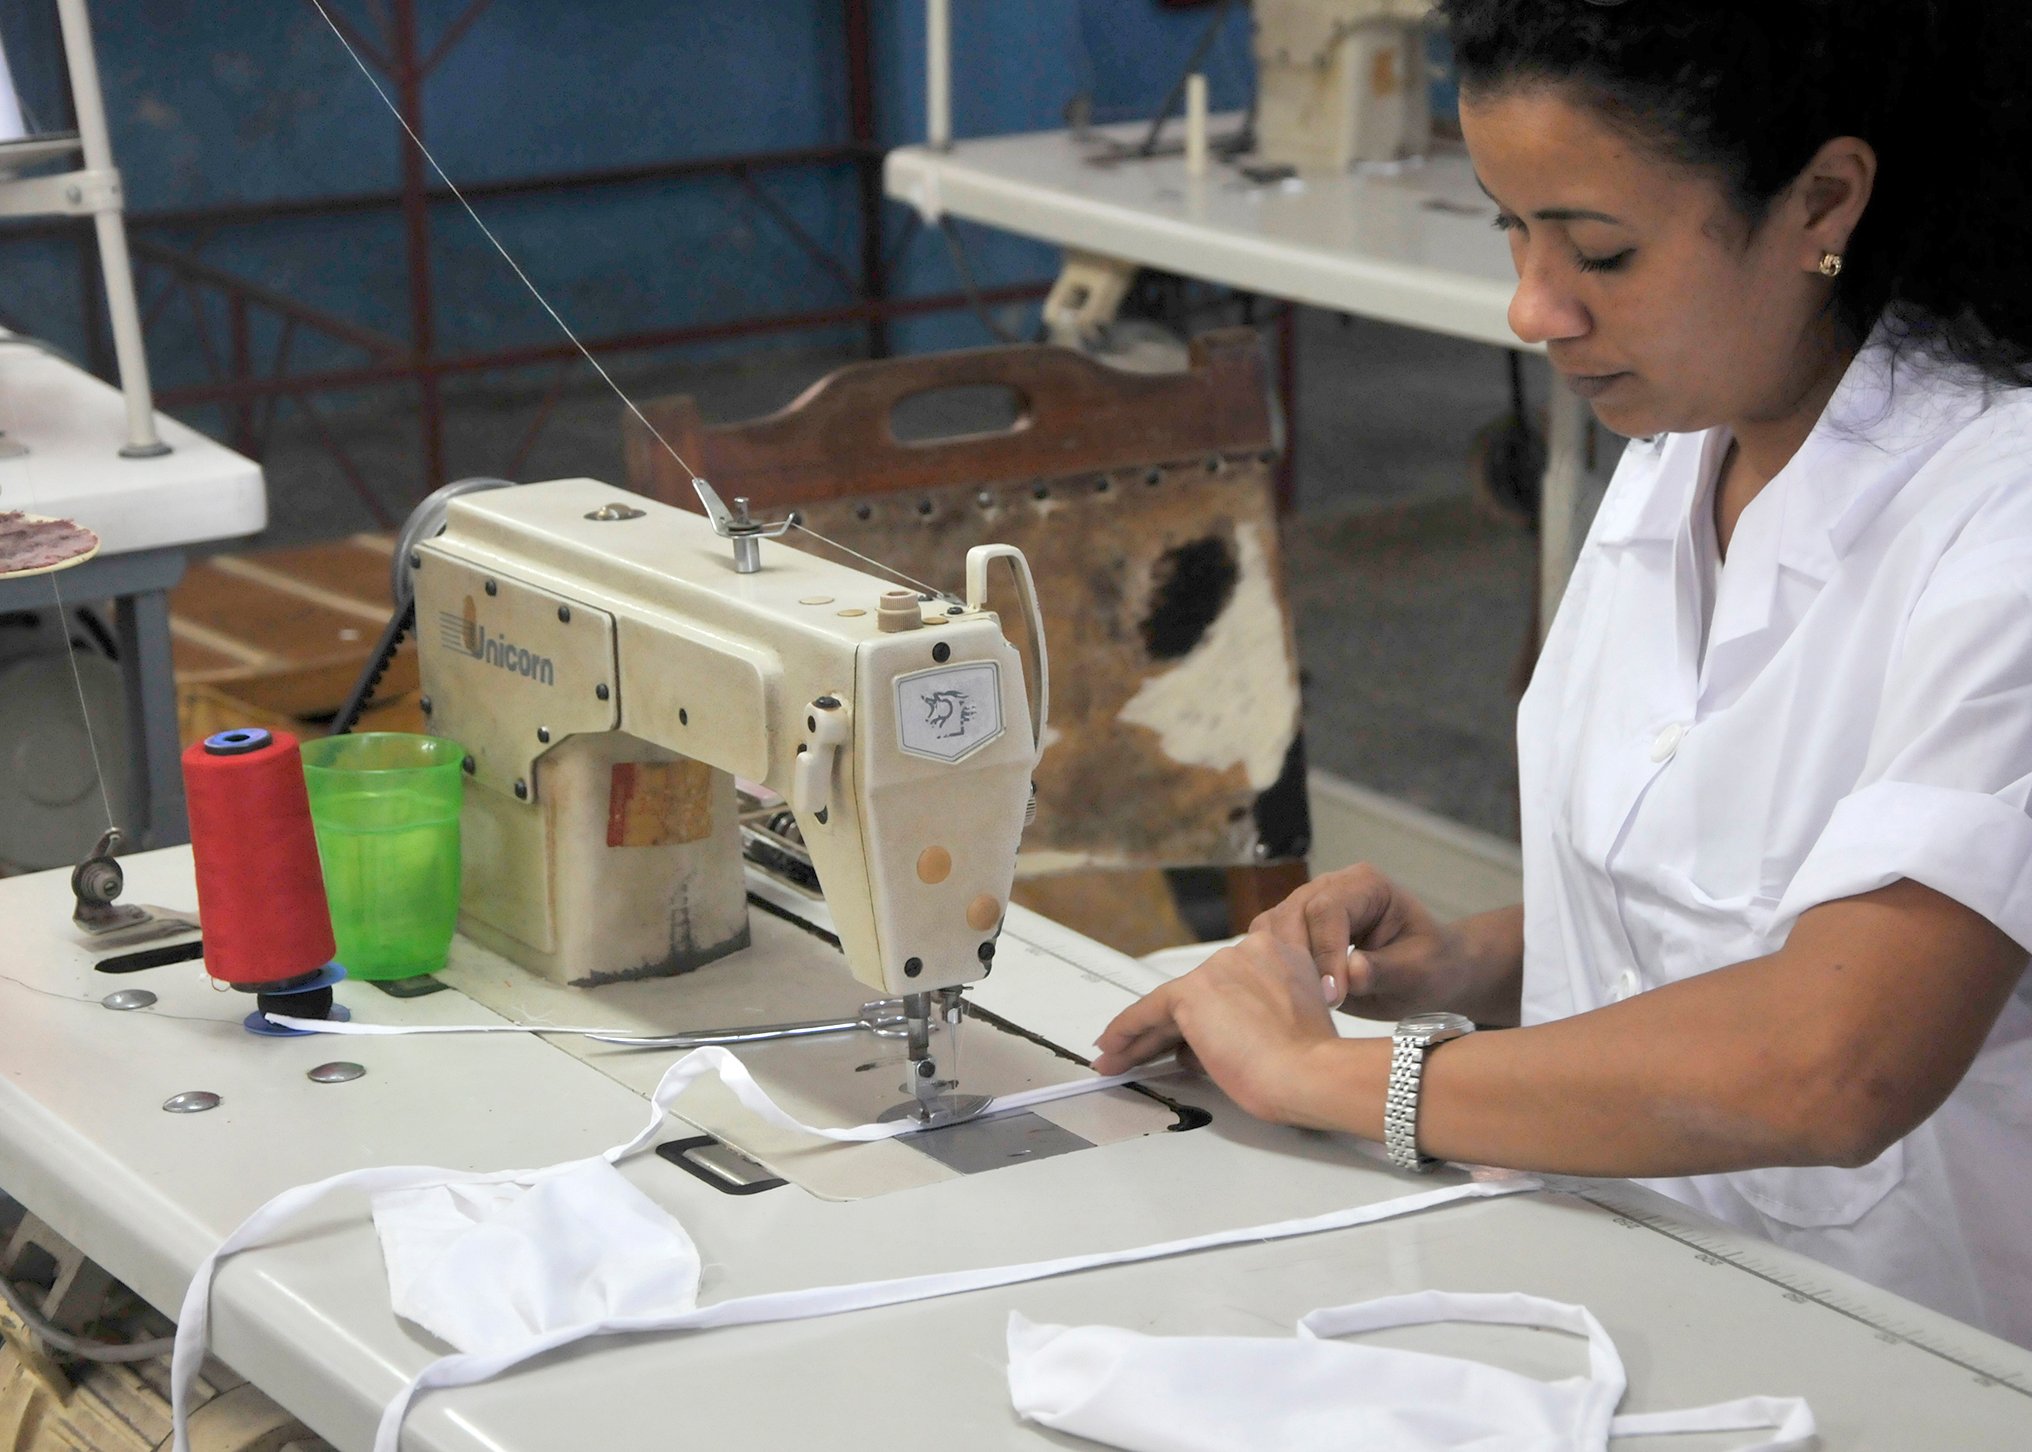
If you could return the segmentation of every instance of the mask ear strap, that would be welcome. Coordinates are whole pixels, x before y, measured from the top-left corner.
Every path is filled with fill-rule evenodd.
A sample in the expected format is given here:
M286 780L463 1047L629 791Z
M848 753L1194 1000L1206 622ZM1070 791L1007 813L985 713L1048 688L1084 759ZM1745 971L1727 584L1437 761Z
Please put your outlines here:
M171 1373L174 1452L190 1452L188 1425L191 1397L208 1348L210 1293L216 1266L221 1259L276 1237L304 1212L341 1191L369 1194L443 1184L478 1183L518 1179L544 1171L462 1172L433 1167L397 1166L346 1171L323 1180L285 1190L257 1209L201 1262L187 1288L177 1318Z
M1776 1428L1776 1437L1742 1449L1738 1452L1799 1452L1815 1443L1817 1427L1808 1403L1802 1398L1755 1397L1683 1411L1623 1415L1613 1419L1609 1429L1610 1438L1704 1432L1724 1432Z
M1576 1446L1602 1448L1611 1434L1611 1421L1628 1385L1625 1370L1614 1344L1596 1317L1584 1307L1521 1293L1465 1293L1425 1291L1314 1311L1298 1322L1298 1335L1305 1339L1333 1338L1355 1333L1442 1322L1458 1322L1559 1329L1588 1339L1590 1368L1584 1410L1575 1429Z

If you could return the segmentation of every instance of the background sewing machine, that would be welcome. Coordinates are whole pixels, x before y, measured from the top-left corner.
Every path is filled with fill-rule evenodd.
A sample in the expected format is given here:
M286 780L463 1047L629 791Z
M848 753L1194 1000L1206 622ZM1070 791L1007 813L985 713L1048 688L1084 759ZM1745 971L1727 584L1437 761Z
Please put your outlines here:
M1422 158L1430 145L1432 129L1425 47L1429 0L1254 0L1257 99L1255 137L1258 165L1288 166L1301 170L1402 163Z
M933 1041L959 1024L959 989L992 969L1047 713L1046 650L1033 582L1020 550L984 545L969 551L965 602L929 598L776 542L790 526L753 521L699 484L709 519L585 479L470 494L450 504L443 535L419 542L405 560L414 583L424 699L435 731L467 747L462 922L469 936L550 980L579 988L686 972L750 945L735 777L785 798L848 967L863 984L901 1000L915 1112L927 1119L964 1116L985 1101L955 1097L950 1058ZM1029 629L1027 666L987 605L988 567L1000 558L1012 567Z

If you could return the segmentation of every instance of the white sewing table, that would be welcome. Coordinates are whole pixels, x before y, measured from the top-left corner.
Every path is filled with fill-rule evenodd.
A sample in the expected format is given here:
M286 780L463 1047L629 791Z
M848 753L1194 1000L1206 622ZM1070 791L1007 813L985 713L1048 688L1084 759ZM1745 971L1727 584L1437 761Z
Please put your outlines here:
M0 509L72 518L101 536L101 553L87 564L53 575L0 581L0 612L51 609L60 588L65 604L114 601L131 755L143 768L132 782L124 827L131 842L149 847L187 840L166 593L181 579L189 547L255 534L268 522L261 466L175 420L157 415L158 433L171 452L153 458L125 458L118 452L126 437L125 404L120 392L28 339L0 330Z
M1017 1421L1007 1403L1003 1333L1011 1308L1039 1322L1109 1323L1162 1332L1285 1335L1308 1309L1419 1288L1528 1291L1588 1305L1616 1339L1632 1379L1624 1410L1673 1409L1758 1393L1809 1397L1829 1450L2032 1447L2032 1354L1714 1225L1630 1186L1576 1184L1335 1233L1228 1249L818 1321L590 1343L477 1387L424 1395L410 1414L404 1447L444 1452L818 1447L893 1452L1076 1445ZM493 1169L580 1158L636 1132L645 1103L611 1072L616 1059L527 1036L262 1040L240 1029L246 997L213 990L195 963L108 977L73 935L65 873L0 882L0 1185L146 1299L174 1314L194 1267L246 1214L277 1191L351 1167L398 1163ZM788 1185L735 1198L649 1153L624 1162L629 1178L679 1216L702 1248L705 1299L1132 1245L1395 1197L1440 1181L1393 1172L1349 1141L1255 1123L1197 1079L1160 1087L1211 1112L1212 1122L842 1203ZM393 1315L364 1204L324 1211L286 1240L228 1259L215 1282L213 1351L343 1449L366 1449L380 1406L437 1351ZM1151 970L1019 910L977 1003L1075 1049L1152 977ZM1478 1356L1548 1377L1582 1369L1580 1343L1551 1333L1445 1326L1392 1334L1396 1343ZM402 1001L355 982L338 989L358 1020L456 1023L492 1018L458 991ZM818 941L775 916L754 913L756 947L703 970L766 986L779 960ZM194 902L187 848L127 858L128 899L187 909ZM1703 1452L1745 1443L1740 1437L1619 1440L1618 1452ZM350 1084L312 1084L305 1071L330 1059L354 1059L368 1071ZM195 1088L224 1096L210 1113L166 1115L163 1100ZM160 995L152 1009L112 1013L100 997L137 986ZM461 941L452 976L505 967ZM607 1022L599 994L584 994L577 1021Z
M1424 164L1392 174L1308 172L1287 181L1254 182L1230 162L1213 157L1204 176L1189 176L1182 154L1124 158L1122 151L1140 140L1148 123L958 140L945 152L915 145L891 150L885 161L886 192L932 223L946 214L1076 250L1280 299L1519 351L1542 352L1519 342L1506 321L1516 276L1504 240L1491 226L1497 209L1479 189L1464 150L1443 145ZM1541 629L1550 623L1593 510L1584 485L1589 409L1573 392L1554 382L1541 512ZM1235 130L1239 116L1213 118L1215 138ZM1183 124L1173 123L1166 138L1176 144Z

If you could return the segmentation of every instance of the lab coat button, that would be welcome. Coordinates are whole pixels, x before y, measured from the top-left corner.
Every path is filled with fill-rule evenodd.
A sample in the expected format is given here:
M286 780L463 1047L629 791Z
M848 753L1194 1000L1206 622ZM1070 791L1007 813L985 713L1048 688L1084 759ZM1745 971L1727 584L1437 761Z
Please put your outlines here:
M1654 763L1664 763L1674 755L1684 738L1687 728L1682 724L1675 723L1666 727L1657 734L1651 749L1651 758Z

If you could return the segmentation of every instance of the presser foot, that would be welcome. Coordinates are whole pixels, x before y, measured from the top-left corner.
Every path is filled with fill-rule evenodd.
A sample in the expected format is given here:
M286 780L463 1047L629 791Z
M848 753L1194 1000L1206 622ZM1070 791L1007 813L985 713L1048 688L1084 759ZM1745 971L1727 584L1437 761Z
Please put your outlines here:
M957 1055L956 1035L963 1009L958 988L927 993L905 995L900 1001L909 1068L909 1080L899 1088L913 1097L879 1114L880 1123L909 1118L928 1128L975 1117L990 1102L987 1096L957 1094L958 1079L941 1077L939 1055L941 1046Z
M974 1094L940 1093L927 1097L919 1097L895 1105L877 1115L878 1122L892 1122L902 1119L913 1120L928 1129L961 1122L978 1116L991 1102L990 1096Z

